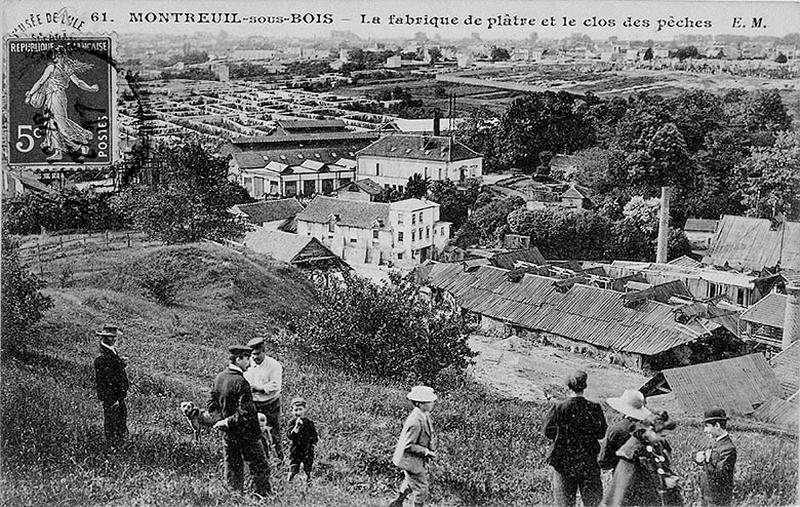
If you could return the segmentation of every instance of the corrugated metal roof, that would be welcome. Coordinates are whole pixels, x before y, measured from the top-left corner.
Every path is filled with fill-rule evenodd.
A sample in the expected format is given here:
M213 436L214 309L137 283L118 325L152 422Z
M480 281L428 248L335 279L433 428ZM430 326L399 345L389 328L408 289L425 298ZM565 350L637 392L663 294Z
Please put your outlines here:
M770 363L776 375L784 389L785 395L789 396L800 389L800 342L795 342L786 349L782 351L771 359Z
M641 290L628 292L622 296L627 302L635 303L645 299L652 299L666 304L672 296L692 298L691 294L682 281L678 280L668 282L653 286L649 288Z
M694 340L709 331L695 320L683 325L675 321L671 306L648 300L633 308L626 307L619 292L585 285L575 285L565 292L561 292L550 278L527 274L518 282L509 282L506 277L507 271L495 267L483 266L472 272L460 272L455 269L432 272L430 276L432 286L450 292L464 309L529 329L548 332L603 347L646 355L654 355ZM709 322L711 330L720 326Z
M378 157L451 162L483 157L480 154L448 136L408 135L386 135L358 152L358 156L373 156Z
M496 266L505 269L513 269L516 261L522 261L534 264L541 265L547 262L539 250L535 247L508 252L502 252L494 254L491 258L491 262Z
M770 398L757 408L752 415L754 419L778 425L796 432L798 431L798 421L800 421L800 404L782 399L778 398Z
M782 396L782 390L777 378L763 355L759 353L717 361L664 370L657 375L663 375L672 391L688 413L702 414L706 410L712 408L723 408L730 414L752 414L757 406L770 398Z
M781 329L783 328L787 295L776 293L770 293L750 307L742 314L741 319L746 321L769 326Z
M691 258L685 255L679 257L668 262L667 264L677 266L693 268L698 268L702 267L702 263Z
M727 264L734 268L744 268L756 270L777 265L779 261L782 268L800 270L800 222L785 222L779 227L773 228L770 220L737 216L725 215L720 223L707 254L703 260L704 264L711 264L721 266Z
M707 232L714 233L719 222L719 220L708 219L704 219L688 218L684 226L684 231L697 232Z
M246 215L249 222L258 225L263 223L293 218L304 209L298 200L292 197L292 198L264 201L260 201L252 203L246 203L235 205L238 210Z

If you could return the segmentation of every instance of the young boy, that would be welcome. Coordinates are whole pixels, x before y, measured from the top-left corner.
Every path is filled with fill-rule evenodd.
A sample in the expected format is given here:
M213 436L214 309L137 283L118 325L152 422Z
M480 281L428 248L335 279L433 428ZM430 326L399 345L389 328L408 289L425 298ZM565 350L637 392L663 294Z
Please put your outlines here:
M713 409L705 411L704 418L704 431L712 440L710 447L706 450L697 452L695 456L695 462L703 467L703 473L700 478L701 493L703 505L725 506L731 505L732 499L734 471L737 455L736 449L727 431L727 417L724 409Z
M302 463L306 476L306 481L310 486L312 478L311 474L314 458L314 448L318 440L318 435L315 427L313 421L305 417L307 409L307 402L302 398L294 398L291 403L291 408L293 419L289 422L287 435L290 442L290 470L288 476L289 483L298 474Z
M436 443L430 413L438 397L432 388L427 386L414 386L406 397L415 406L406 420L395 448L392 462L404 471L404 480L400 487L398 497L390 503L390 507L402 507L405 498L413 493L415 506L420 507L429 499L428 461L436 456Z

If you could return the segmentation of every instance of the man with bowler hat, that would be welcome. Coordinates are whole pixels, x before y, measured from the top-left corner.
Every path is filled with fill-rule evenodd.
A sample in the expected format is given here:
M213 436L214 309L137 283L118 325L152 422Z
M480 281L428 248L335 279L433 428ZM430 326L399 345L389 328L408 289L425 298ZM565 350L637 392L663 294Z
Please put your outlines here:
M121 332L116 325L106 324L101 331L96 331L96 335L100 338L100 354L94 362L96 389L98 397L103 402L104 420L104 430L107 443L114 444L122 442L128 433L126 421L127 417L127 409L125 400L129 386L128 378L126 372L126 359L119 356L117 349L117 340Z
M254 338L248 342L247 346L252 348L251 365L244 375L251 387L253 398L257 412L265 414L275 448L276 457L279 461L283 460L282 440L281 396L283 367L279 362L266 354L264 338Z
M697 452L695 456L695 462L702 467L703 472L700 478L701 493L703 505L712 506L726 506L731 505L733 488L735 463L737 458L737 451L727 431L727 415L723 409L717 408L704 411L704 431L712 441L707 449Z
M597 460L600 449L599 441L605 436L607 426L601 406L597 403L586 400L583 395L587 385L587 374L579 369L569 376L566 383L571 392L570 397L552 407L544 423L544 432L546 437L554 442L547 461L553 468L552 486L555 506L574 506L578 489L585 506L596 506L602 501L603 493L600 470Z
M209 412L219 412L222 419L214 425L214 429L225 429L225 436L223 442L225 477L230 487L241 492L244 488L244 461L248 463L255 493L264 496L272 492L269 476L269 467L262 441L257 413L252 399L251 388L244 375L250 363L251 347L235 345L228 348L230 364L215 378L207 408Z

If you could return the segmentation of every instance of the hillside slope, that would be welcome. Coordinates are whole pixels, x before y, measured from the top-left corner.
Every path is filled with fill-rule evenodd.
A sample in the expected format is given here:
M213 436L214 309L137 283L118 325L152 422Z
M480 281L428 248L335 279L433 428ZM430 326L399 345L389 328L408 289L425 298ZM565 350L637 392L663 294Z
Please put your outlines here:
M409 407L404 397L408 386L343 374L320 361L295 356L278 333L291 315L301 315L314 301L313 289L303 276L290 267L266 258L246 258L213 245L182 246L95 253L60 261L62 272L70 265L72 275L55 277L46 290L56 304L37 329L26 355L2 358L2 472L0 502L4 505L258 505L256 498L229 495L217 469L221 455L221 441L210 433L196 444L177 408L180 401L206 402L212 377L226 365L226 346L258 336L268 337L270 349L284 364L284 404L295 395L309 399L310 415L322 432L315 465L317 481L309 491L298 485L287 486L281 470L272 470L278 495L273 505L386 505L401 477L390 461L393 445ZM501 398L455 376L446 376L438 386L442 397L433 414L440 437L440 456L432 467L434 501L439 505L530 505L550 502L550 471L544 460L549 447L540 430L547 405ZM739 448L736 500L739 504L794 504L797 475L797 438L734 425L732 432ZM129 375L134 384L129 397L129 441L120 449L107 451L102 442L102 409L94 394L92 361L98 350L93 331L106 322L118 323L125 331L119 350L130 358ZM690 453L705 444L697 421L684 421L672 438L678 470L691 478ZM165 307L155 302L142 280L164 275L175 287L175 306ZM689 502L697 498L690 481L685 496ZM606 406L608 419L616 418Z

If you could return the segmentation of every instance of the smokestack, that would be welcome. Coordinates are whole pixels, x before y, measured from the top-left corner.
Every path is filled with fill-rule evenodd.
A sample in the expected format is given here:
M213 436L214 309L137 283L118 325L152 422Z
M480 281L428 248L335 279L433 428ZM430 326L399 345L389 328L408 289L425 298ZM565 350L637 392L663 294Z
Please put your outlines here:
M438 108L434 109L433 116L433 135L435 136L439 136L440 134L440 114Z
M782 349L785 350L800 338L800 285L794 285L790 282L786 287L787 296L783 327L782 342Z
M671 187L662 187L661 206L659 220L658 241L657 245L656 260L657 263L667 263L668 246L669 224L670 201Z

